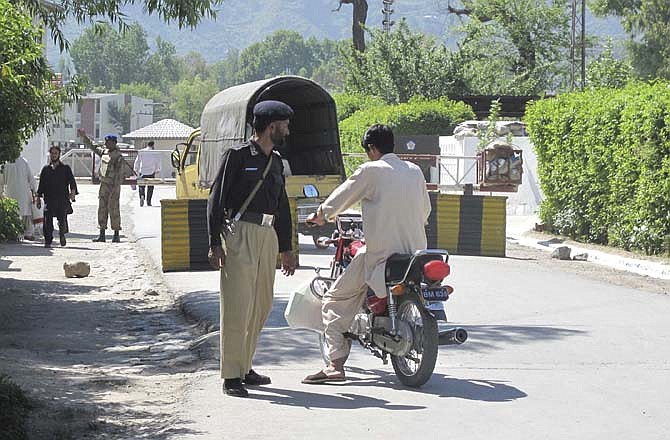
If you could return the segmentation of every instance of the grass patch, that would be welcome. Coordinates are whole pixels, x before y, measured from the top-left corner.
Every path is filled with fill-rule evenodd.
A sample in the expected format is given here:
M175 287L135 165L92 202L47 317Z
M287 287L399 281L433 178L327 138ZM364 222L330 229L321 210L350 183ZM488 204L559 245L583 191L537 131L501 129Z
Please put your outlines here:
M30 406L29 401L20 387L12 382L7 375L0 374L0 425L2 428L0 431L0 440L22 440L27 439L25 426L25 422Z

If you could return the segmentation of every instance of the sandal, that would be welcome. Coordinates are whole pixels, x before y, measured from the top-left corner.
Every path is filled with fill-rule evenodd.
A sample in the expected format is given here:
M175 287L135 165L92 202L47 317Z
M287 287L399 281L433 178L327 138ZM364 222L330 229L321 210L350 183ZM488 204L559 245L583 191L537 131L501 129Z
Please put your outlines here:
M346 381L345 374L337 372L332 374L327 374L323 371L319 371L318 373L308 376L304 379L302 381L303 384L325 384L329 383L342 382Z

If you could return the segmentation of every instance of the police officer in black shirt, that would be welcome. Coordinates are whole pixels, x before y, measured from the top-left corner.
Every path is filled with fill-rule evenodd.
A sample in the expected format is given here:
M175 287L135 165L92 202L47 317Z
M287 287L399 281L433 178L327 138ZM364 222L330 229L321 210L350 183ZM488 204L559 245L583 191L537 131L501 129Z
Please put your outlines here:
M224 394L240 397L249 396L244 385L262 385L271 383L271 379L252 370L252 361L260 332L272 308L276 258L279 251L283 275L290 276L295 272L296 262L292 249L292 222L285 186L281 156L273 148L282 144L289 132L289 119L294 114L290 106L278 101L262 101L253 108L255 134L248 142L232 147L225 152L220 169L212 187L208 202L208 224L210 241L209 260L213 267L221 270L220 323L221 376L224 381L223 388ZM258 190L250 197L258 184Z

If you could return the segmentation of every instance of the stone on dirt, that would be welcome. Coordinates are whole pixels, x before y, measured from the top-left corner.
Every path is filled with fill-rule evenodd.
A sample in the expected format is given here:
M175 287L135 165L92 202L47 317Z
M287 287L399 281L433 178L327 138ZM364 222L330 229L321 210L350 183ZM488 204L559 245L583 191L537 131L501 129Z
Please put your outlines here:
M587 261L588 259L588 253L581 253L573 256L572 259L575 261Z
M571 248L567 246L562 246L555 248L551 255L551 258L562 260L570 260Z
M83 262L67 263L67 262L62 265L64 270L66 278L80 278L87 277L90 273L90 267L89 263Z

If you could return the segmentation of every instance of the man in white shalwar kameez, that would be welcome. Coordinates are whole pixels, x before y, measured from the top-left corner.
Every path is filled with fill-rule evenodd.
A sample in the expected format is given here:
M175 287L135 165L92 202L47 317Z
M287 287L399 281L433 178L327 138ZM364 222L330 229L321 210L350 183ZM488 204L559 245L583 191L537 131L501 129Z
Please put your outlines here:
M21 156L15 162L5 164L4 169L0 177L0 193L4 184L4 193L7 197L15 199L18 201L20 212L24 225L24 238L27 240L34 240L34 230L32 214L32 205L35 192L37 188L35 179L25 158Z
M390 128L383 125L372 125L363 136L363 147L371 161L363 164L320 205L316 213L311 215L307 221L321 225L358 202L361 203L366 246L359 251L345 270L323 297L322 313L330 363L324 370L306 377L302 382L312 384L345 380L344 364L349 354L350 345L343 335L349 328L356 313L360 310L369 287L380 298L387 296L385 281L385 264L388 257L395 253L412 253L427 247L425 227L431 208L424 177L420 168L414 164L402 160L393 153L394 139Z

